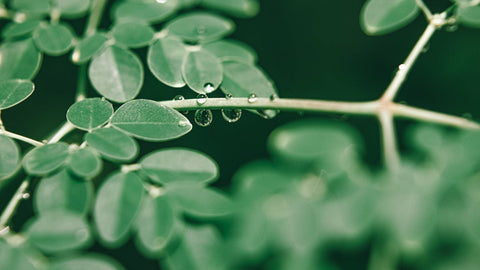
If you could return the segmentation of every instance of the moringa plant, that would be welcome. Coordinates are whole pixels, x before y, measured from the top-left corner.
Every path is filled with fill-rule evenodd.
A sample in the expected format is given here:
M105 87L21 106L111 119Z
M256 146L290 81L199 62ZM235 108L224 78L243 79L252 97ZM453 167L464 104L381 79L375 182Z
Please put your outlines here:
M41 96L43 88L35 89L34 78L42 65L42 60L68 54L78 73L75 100L69 100L64 123L46 138L35 138L9 130L9 123L0 121L0 190L13 190L4 201L0 214L0 269L87 269L110 270L133 269L303 269L478 269L480 260L480 125L472 120L412 106L394 101L415 62L436 32L459 25L480 27L480 0L454 0L444 12L432 12L422 0L367 0L360 14L361 28L369 35L388 34L403 27L422 14L427 22L426 28L382 95L374 101L356 102L282 98L272 81L258 65L256 52L245 43L227 38L235 29L234 21L226 17L249 18L259 13L258 0L0 0L1 35L0 56L0 113L26 100L34 91ZM214 186L222 164L204 153L174 142L195 128L209 127L213 119L213 110L219 110L226 122L235 123L247 112L271 120L281 111L360 115L377 119L381 130L383 169L372 170L362 158L364 146L356 129L343 122L307 117L281 126L272 131L266 145L272 158L254 161L241 167L225 187ZM409 130L407 140L415 151L413 157L399 154L394 120L398 118L408 118L423 124ZM145 72L169 88L181 88L168 100L155 100L155 90L144 86ZM131 244L144 258L128 263L130 253L115 252ZM24 220L14 218L21 212L31 214Z

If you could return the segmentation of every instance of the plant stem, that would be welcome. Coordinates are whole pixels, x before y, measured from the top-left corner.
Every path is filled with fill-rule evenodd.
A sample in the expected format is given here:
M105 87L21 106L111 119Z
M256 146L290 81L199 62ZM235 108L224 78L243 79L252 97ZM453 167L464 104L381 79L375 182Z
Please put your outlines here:
M4 135L13 139L16 139L30 144L34 146L40 146L44 145L43 143L27 137L14 133L7 131L3 129L0 129L0 134L3 135Z
M107 0L94 0L91 10L91 13L88 19L87 25L85 29L85 36L89 36L94 34L97 30L97 28L100 22L104 8L106 4Z
M417 6L421 9L425 16L429 21L433 18L433 16L431 12L424 2L422 1L424 0L416 0L416 2Z
M383 110L378 112L378 117L380 124L381 131L383 143L384 162L387 168L392 172L396 171L400 165L400 161L399 154L397 148L397 143L395 129L393 121L393 116L390 110Z
M20 202L20 201L25 198L23 197L25 192L29 186L30 180L27 176L24 180L19 187L15 193L0 217L0 230L4 230L3 229L9 222Z
M79 71L77 84L76 95L76 99L75 97L76 102L80 101L86 98L87 97L86 92L87 72L87 67L85 64L80 66Z
M47 140L49 145L50 144L55 143L59 141L66 135L70 132L74 130L75 128L70 122L66 121L67 122L64 122L62 126Z

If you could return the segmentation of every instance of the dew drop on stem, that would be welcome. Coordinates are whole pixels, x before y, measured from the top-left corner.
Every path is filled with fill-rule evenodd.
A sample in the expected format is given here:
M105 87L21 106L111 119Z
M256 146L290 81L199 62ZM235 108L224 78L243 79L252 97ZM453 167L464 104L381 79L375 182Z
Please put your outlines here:
M206 127L210 125L212 123L213 119L213 115L211 110L207 109L200 109L195 112L194 119L196 124L202 127Z
M253 93L248 96L248 101L249 103L253 103L257 101L258 99L256 95L256 94Z
M157 3L164 4L168 1L166 0L156 0Z
M271 101L276 101L274 100L278 99L278 95L276 94L272 94L272 96L271 94L269 98L270 100Z
M30 198L30 194L28 193L23 193L22 195L22 199L25 199L26 200Z
M215 90L215 86L211 83L205 83L203 87L204 87L204 91L207 93L210 93L214 91Z
M173 100L176 101L181 101L185 99L182 95L176 95Z
M197 103L198 105L202 105L206 103L208 98L207 95L203 94L199 94L197 97Z
M232 123L236 122L241 118L242 114L242 110L240 109L223 109L221 110L222 116L227 122Z
M233 96L230 94L226 94L225 98L228 100L230 100Z

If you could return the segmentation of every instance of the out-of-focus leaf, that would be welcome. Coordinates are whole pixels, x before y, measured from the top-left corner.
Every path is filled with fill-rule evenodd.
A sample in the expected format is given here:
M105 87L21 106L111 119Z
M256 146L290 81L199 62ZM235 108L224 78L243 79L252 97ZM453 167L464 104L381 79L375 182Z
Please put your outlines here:
M31 12L34 13L40 13L38 14L48 13L50 9L50 5L49 0L13 0L9 2L13 8L18 10Z
M0 269L8 269L15 270L13 269L24 270L37 270L38 268L36 267L37 263L34 259L24 247L14 246L8 244L1 239L0 242Z
M102 168L102 162L100 158L97 153L93 151L88 148L82 148L77 150L70 154L69 163L69 170L76 175L83 178L90 178L94 177L100 173Z
M93 59L89 68L89 77L95 89L103 96L113 101L121 103L132 99L137 96L143 83L143 66L137 56L128 50L115 46L110 46L105 49L99 54L93 57Z
M145 46L149 44L152 40L154 36L154 29L147 25L142 23L132 22L126 22L128 23L123 23L116 25L112 30L112 34L115 41L118 44L128 47L136 48Z
M23 36L29 34L35 30L37 28L41 21L39 20L28 20L26 21L21 23L17 23L13 22L8 24L3 28L2 33L2 37L6 39L11 38L15 38Z
M25 155L23 161L23 165L25 169L29 174L36 175L42 175L47 174L61 167L65 163L67 158L69 154L68 149L68 144L61 142L57 142L59 143L49 144L37 147L33 149Z
M204 218L208 218L219 217L231 214L234 206L231 199L222 193L210 188L195 186L176 186L176 187L168 189L168 196L171 196L182 210L186 213L195 217Z
M63 170L53 175L42 179L36 189L33 197L34 199L34 208L36 212L42 215L54 211L65 211L81 215L85 215L89 209L93 195L93 185L91 182L80 179L74 177L65 170Z
M60 10L62 18L63 17L67 17L71 18L72 17L74 18L82 15L87 12L90 6L90 0L53 0L53 5Z
M364 4L361 14L360 22L364 32L371 35L379 35L388 33L398 29L413 21L418 14L419 9L415 0L370 0Z
M89 227L83 216L69 212L63 211L57 211L53 212L48 212L34 218L27 223L25 232L31 243L32 243L41 250L47 253L57 253L77 250L88 246L91 242L91 235Z
M185 82L183 78L182 69L182 65L187 54L185 47L181 41L176 38L168 37L159 39L149 47L147 59L149 68L158 80L169 86L178 88L185 86Z
M161 184L166 184L178 182L207 183L216 179L218 175L218 166L210 157L200 152L188 149L176 148L158 150L145 156L140 160L141 169L154 181Z
M73 257L63 257L53 260L49 270L89 270L124 270L123 266L122 266L117 262L110 258L103 255L97 254L89 254Z
M223 69L220 60L214 55L207 51L200 50L191 52L187 55L182 67L183 78L189 87L196 92L201 94L206 93L210 93L217 89L222 81L223 77Z
M252 17L258 14L259 10L259 4L257 0L202 0L202 5L208 8L216 9L238 17Z
M111 128L103 128L94 130L90 133L86 134L85 139L88 145L96 150L104 157L110 160L117 161L128 161L132 160L137 156L138 152L138 145L136 141L124 133L115 129Z
M41 55L30 37L29 39L9 42L4 42L0 47L0 57L2 60L0 63L0 80L13 79L32 79L40 67L41 59Z
M159 1L153 0L148 0L144 1L126 1L118 5L114 11L114 17L117 22L134 22L143 21L152 24L161 22L171 15L177 10L178 4L178 0Z
M39 49L47 54L56 56L61 55L67 52L73 45L74 37L72 31L68 27L63 24L49 24L47 25L38 27L33 34L33 38L36 44Z
M121 106L115 113L111 121L112 126L140 139L148 141L164 141L174 139L182 136L189 132L192 128L192 125L186 117L177 111L169 107L162 105L150 100L133 100Z
M215 55L222 61L232 61L243 62L249 64L254 64L257 59L257 55L253 49L249 47L245 44L238 41L232 40L220 40L211 43L203 44L202 43L202 47Z
M479 28L480 26L480 6L466 6L462 5L458 8L457 13L457 18L459 22L467 26Z
M88 98L75 103L68 109L66 117L67 117L67 120L77 128L84 130L91 130L99 127L105 124L110 118L113 114L113 107L111 103L100 98Z
M212 13L202 12L191 12L177 17L165 26L169 33L176 35L188 42L206 42L220 39L229 34L234 30L234 23L228 19Z
M105 43L108 39L104 34L96 33L83 39L77 44L72 54L72 61L77 64L82 64L88 61L102 49Z
M3 135L0 135L0 180L6 179L15 173L19 167L20 163L20 152L18 147L16 143L11 139Z
M128 239L129 233L141 204L142 198L144 193L144 189L140 178L134 172L128 173L115 173L108 178L101 186L97 193L94 211L94 215L95 223L102 241L107 245L111 247L117 247L121 245Z
M33 92L35 87L31 81L25 80L18 79L14 80L10 80L0 81L0 111L14 106L28 98Z
M272 95L276 95L276 90L270 79L258 68L250 64L229 61L227 62L223 62L223 81L221 87L222 91L226 94L230 94L234 97L247 97L254 93L258 97L271 97Z

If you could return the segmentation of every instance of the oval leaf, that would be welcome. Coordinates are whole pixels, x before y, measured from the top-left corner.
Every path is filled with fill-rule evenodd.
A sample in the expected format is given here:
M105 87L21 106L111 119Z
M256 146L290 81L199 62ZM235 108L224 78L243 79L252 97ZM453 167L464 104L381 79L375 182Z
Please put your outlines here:
M136 22L141 21L146 22L151 24L158 23L162 21L174 13L177 9L178 4L178 0L170 0L166 1L126 1L118 5L114 12L115 19L119 22L129 22L133 21Z
M474 6L460 5L460 6L457 11L457 17L458 21L467 26L479 28L480 26L480 6Z
M220 39L234 31L234 23L226 18L211 13L203 12L191 12L177 17L166 25L166 28L169 33L176 35L188 42L206 42Z
M8 269L34 270L38 269L36 266L36 261L34 257L30 256L29 252L22 246L13 246L3 241L0 241L0 269Z
M223 65L224 75L221 87L222 91L226 94L230 94L234 97L248 97L253 93L258 97L271 97L272 95L276 95L276 90L270 79L258 68L249 64L237 62L224 62Z
M27 226L26 233L30 241L41 250L48 253L53 253L64 252L81 249L87 246L91 243L91 234L88 225L82 215L61 211L57 211L55 212L48 212L31 220Z
M237 41L231 40L221 40L217 41L203 45L202 44L202 48L212 53L218 57L222 61L232 61L243 62L249 64L253 64L257 61L257 56L254 50L243 43Z
M94 87L100 94L109 99L116 102L125 102L137 96L143 83L143 68L141 62L136 55L125 49L115 46L111 46L106 48L103 52L93 58L92 62L89 68L89 77Z
M36 20L28 20L26 21L21 23L17 23L13 22L5 26L2 31L2 37L6 39L10 38L14 38L21 37L25 35L29 34L35 30L40 23L42 21Z
M128 234L139 209L144 190L141 180L136 174L132 173L116 173L110 176L102 185L98 191L94 211L94 219L101 239L110 247L117 247L121 245L127 240Z
M42 215L48 212L57 211L65 211L81 215L85 215L89 209L93 194L93 183L76 178L69 174L66 170L63 170L58 173L41 180L34 193L34 208L36 212Z
M124 268L117 262L110 258L103 255L97 254L90 254L86 255L82 255L77 257L65 258L58 258L52 262L49 270L85 270L89 269L94 270L124 270Z
M60 10L62 18L63 17L77 17L85 13L88 9L90 5L90 0L53 0L53 5Z
M3 135L0 135L0 180L5 179L11 176L16 172L19 167L20 161L20 154L19 149L16 143L11 139Z
M74 36L72 32L69 28L62 24L50 24L46 26L39 26L34 33L33 38L36 44L39 49L47 54L56 56L61 55L67 52L73 45Z
M96 33L83 39L77 44L72 54L72 61L77 64L81 64L85 63L89 60L101 50L108 39L102 34Z
M14 0L10 1L10 3L13 8L17 10L25 11L35 13L48 13L50 9L49 0Z
M49 144L34 148L26 154L23 160L23 165L25 169L29 174L36 175L42 175L47 174L61 167L65 162L69 154L68 149L68 144L61 142L53 144Z
M31 39L26 39L24 40L9 42L3 42L0 48L0 57L2 60L0 63L0 80L13 79L32 79L36 73L40 66L41 60L41 55Z
M115 26L112 31L113 38L114 38L116 43L128 47L136 48L145 46L153 39L154 35L154 30L149 26L145 24L133 22L129 22L125 23L122 23Z
M34 84L30 81L26 80L22 80L16 79L18 80L12 80L0 81L0 111L14 106L28 98L34 91Z
M113 114L113 107L111 103L100 98L89 98L75 103L68 109L66 117L69 122L79 129L86 130L91 130L99 127L105 124L110 118Z
M94 152L88 148L81 148L72 153L71 153L69 161L69 167L70 171L79 177L86 178L90 178L94 177L100 173L102 168L102 162L100 158L96 152Z
M419 9L415 0L370 0L364 4L361 16L361 25L365 33L372 35L379 35L388 33L396 30L411 22L418 14Z
M127 135L122 132L112 128L100 128L102 129L97 129L90 133L86 134L85 139L88 145L98 151L101 155L107 159L115 161L128 161L132 160L137 156L138 152L138 145L136 141Z
M174 212L167 199L163 196L159 196L155 197L147 196L144 200L140 211L136 220L137 242L143 253L148 256L152 256L159 255L162 250L164 250L172 238L174 230L174 223L175 221Z
M133 100L121 106L114 115L111 121L111 125L135 137L148 141L164 141L174 139L182 136L189 132L193 127L186 117L177 111L171 108L149 100Z
M258 1L254 0L202 0L202 5L208 8L216 9L238 17L252 17L258 14L259 10L259 5Z
M166 85L177 88L185 86L185 84L182 73L182 65L187 54L184 44L179 39L167 37L159 39L153 44L149 48L147 59L149 68L156 78Z
M197 93L210 93L217 89L223 78L221 61L214 55L206 51L192 51L188 54L183 64L182 69L183 76L188 86Z
M230 198L215 190L204 187L186 186L177 186L174 188L168 189L167 192L168 196L172 196L180 208L186 213L193 216L201 218L208 218L224 216L233 212L233 204Z
M166 184L176 182L208 183L214 180L218 175L218 168L216 163L209 157L203 153L187 149L177 148L172 148L156 151L146 156L140 161L141 169L154 181L161 184Z

